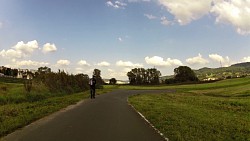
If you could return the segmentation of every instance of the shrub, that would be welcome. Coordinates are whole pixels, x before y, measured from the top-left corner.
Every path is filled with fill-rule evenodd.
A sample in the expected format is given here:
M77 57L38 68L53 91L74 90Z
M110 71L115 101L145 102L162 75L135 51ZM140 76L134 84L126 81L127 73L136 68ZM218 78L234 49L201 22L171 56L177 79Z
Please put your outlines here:
M7 87L5 86L1 86L0 90L1 89L3 91L7 91Z
M88 75L82 74L72 75L72 74L70 75L64 72L59 70L58 74L53 72L40 74L36 79L37 82L42 82L47 88L48 86L49 91L53 93L66 93L68 94L75 93L88 90L88 83L89 79Z
M25 81L24 82L24 87L26 92L30 93L32 86L32 80L27 80Z

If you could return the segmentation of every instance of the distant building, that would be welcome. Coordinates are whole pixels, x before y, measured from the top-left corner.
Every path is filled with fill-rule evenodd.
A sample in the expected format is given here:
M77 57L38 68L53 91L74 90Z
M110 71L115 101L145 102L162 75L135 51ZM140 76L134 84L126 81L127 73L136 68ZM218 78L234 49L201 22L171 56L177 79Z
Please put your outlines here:
M22 69L18 69L18 73L17 78L29 79L33 79L34 75L37 71L35 70Z

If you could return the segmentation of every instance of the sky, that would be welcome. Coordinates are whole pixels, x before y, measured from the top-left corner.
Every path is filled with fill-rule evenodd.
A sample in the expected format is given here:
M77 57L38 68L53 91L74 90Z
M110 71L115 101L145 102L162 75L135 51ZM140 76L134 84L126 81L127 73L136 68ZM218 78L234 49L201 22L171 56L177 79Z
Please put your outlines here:
M101 70L101 76L106 79L115 78L119 80L127 80L127 72L134 68L156 68L161 71L162 75L172 75L174 68L185 65L195 69L206 67L216 68L221 66L226 67L236 63L246 62L250 62L250 0L143 0L0 0L0 66L25 69L36 69L42 66L49 66L53 71L64 70L71 74L83 73L91 76L95 68Z

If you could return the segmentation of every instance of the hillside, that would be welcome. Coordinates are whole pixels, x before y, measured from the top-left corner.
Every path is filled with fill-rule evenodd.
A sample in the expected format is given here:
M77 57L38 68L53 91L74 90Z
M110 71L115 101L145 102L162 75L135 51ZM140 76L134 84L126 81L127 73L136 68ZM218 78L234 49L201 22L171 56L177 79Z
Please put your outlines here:
M200 80L204 81L215 80L219 80L228 78L232 78L243 77L249 75L250 75L250 62L243 62L245 63L240 63L234 64L228 67L215 68L211 68L205 67L194 71L199 79ZM175 77L173 76L175 75L171 75L169 76L163 76L162 75L161 80L165 81L163 80L167 79Z
M200 80L215 80L228 78L232 78L243 77L249 75L250 75L250 62L246 62L244 63L240 63L232 65L230 67L212 68L202 68L198 70L194 70Z

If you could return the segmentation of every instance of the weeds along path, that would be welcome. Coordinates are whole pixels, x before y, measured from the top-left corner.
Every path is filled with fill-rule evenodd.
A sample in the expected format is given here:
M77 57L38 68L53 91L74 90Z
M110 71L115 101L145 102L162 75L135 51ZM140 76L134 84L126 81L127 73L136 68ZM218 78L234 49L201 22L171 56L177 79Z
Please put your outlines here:
M42 119L11 134L10 134L2 139L4 141L53 141L57 140L64 141L110 141L114 140L121 141L160 141L165 139L158 134L154 129L150 127L148 123L144 120L128 105L127 100L128 96L136 94L149 93L154 93L171 92L173 91L161 90L117 90L106 94L98 96L96 99L89 99L79 103L72 108L58 112L52 115Z

